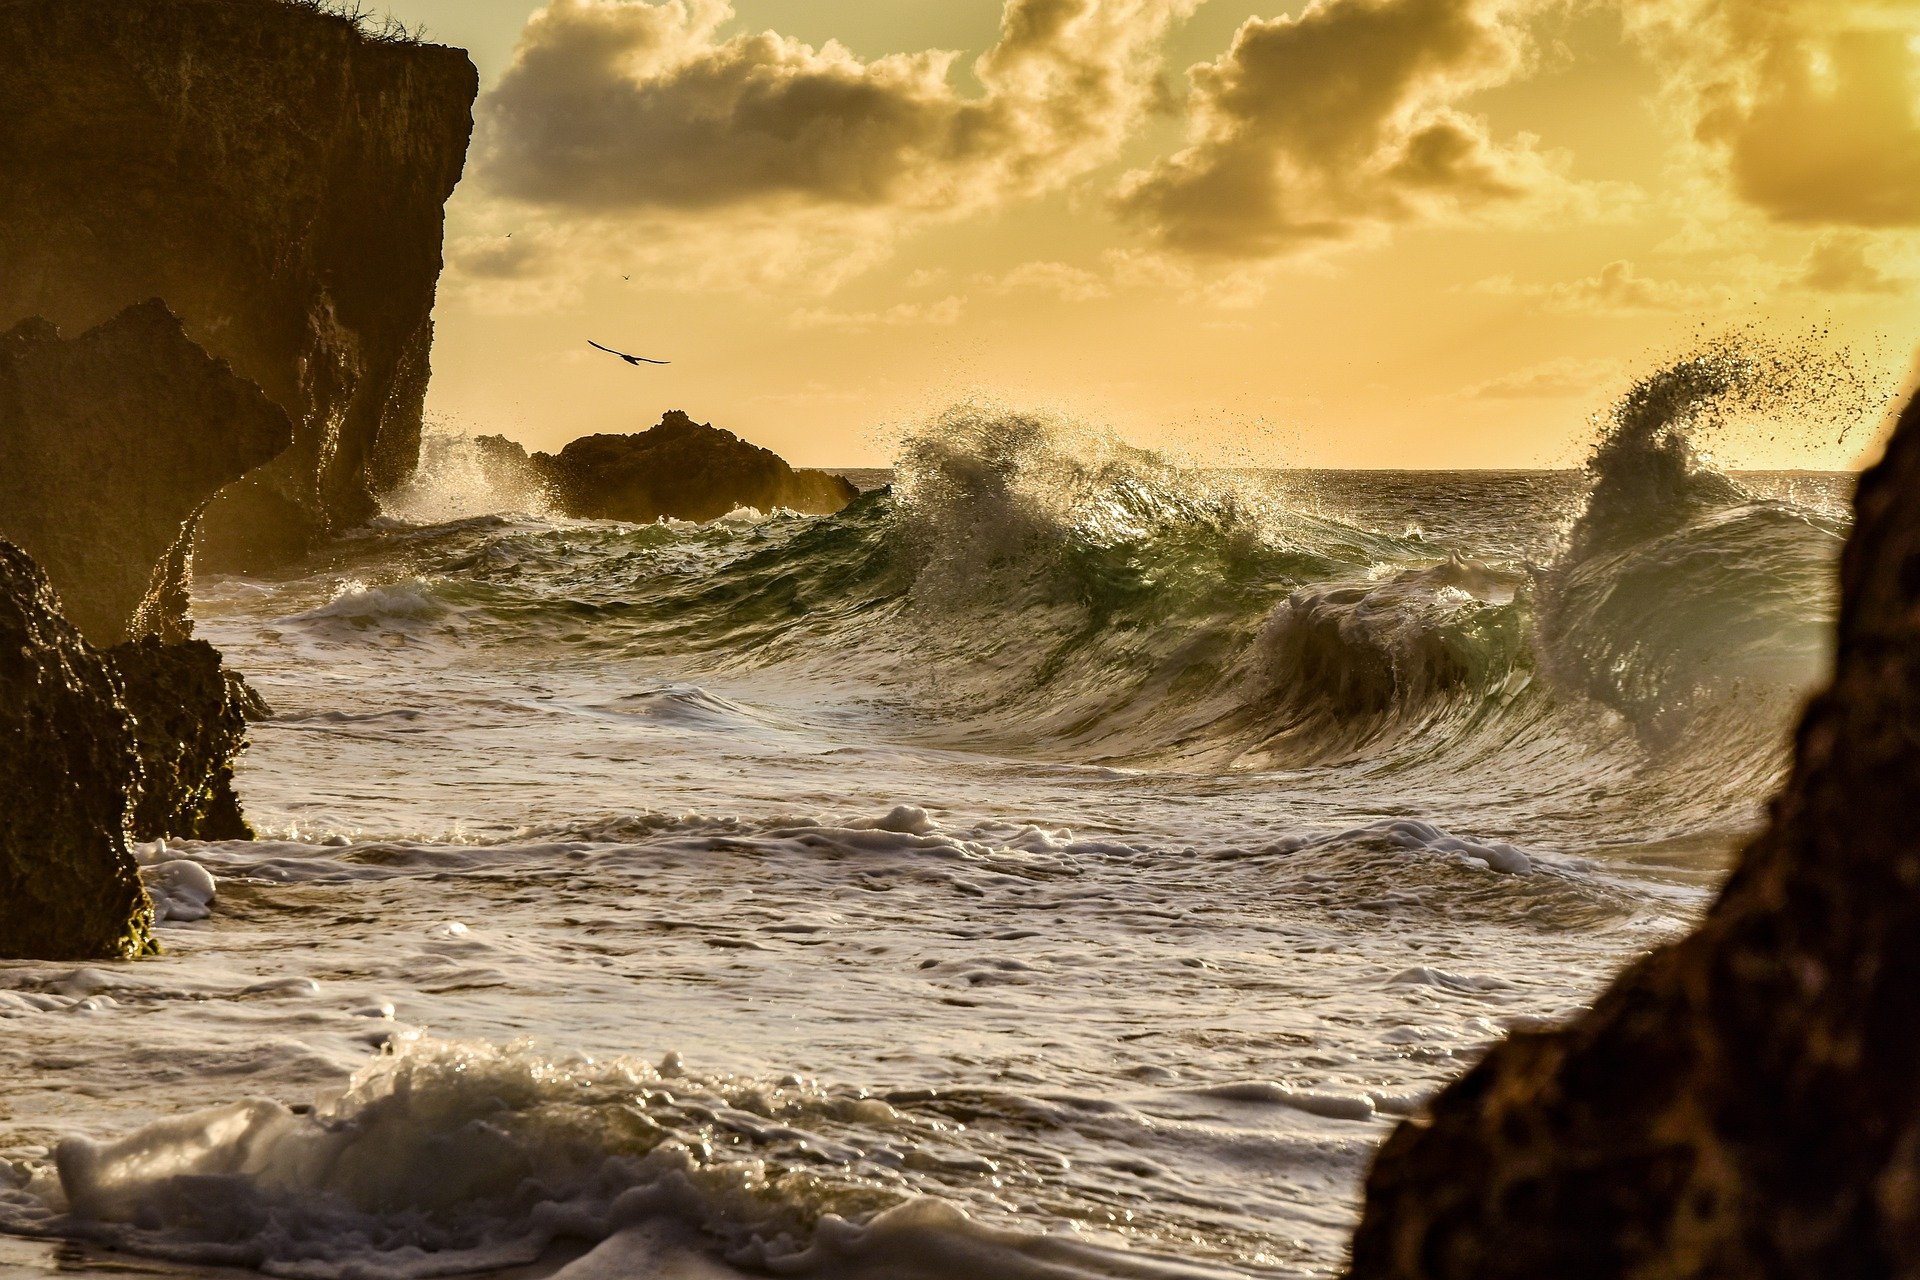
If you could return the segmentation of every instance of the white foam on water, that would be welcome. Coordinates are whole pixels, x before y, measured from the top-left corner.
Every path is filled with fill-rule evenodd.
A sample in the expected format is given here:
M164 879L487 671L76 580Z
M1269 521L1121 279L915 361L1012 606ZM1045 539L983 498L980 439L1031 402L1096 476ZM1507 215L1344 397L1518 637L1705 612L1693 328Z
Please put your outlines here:
M154 906L156 919L159 923L201 921L210 917L217 894L217 883L214 876L201 864L189 859L170 859L141 866L140 875Z
M0 1225L35 1234L61 1234L172 1261L247 1266L282 1276L399 1280L534 1263L559 1242L601 1244L562 1275L612 1274L647 1263L684 1275L780 1274L880 1280L953 1280L982 1275L1055 1280L1221 1276L1230 1273L1155 1259L1109 1242L989 1227L948 1201L918 1192L913 1157L927 1148L898 1111L877 1100L802 1082L693 1076L671 1056L660 1063L549 1058L527 1050L406 1038L395 1053L360 1071L344 1090L303 1111L255 1100L156 1121L113 1141L68 1138L0 1204Z

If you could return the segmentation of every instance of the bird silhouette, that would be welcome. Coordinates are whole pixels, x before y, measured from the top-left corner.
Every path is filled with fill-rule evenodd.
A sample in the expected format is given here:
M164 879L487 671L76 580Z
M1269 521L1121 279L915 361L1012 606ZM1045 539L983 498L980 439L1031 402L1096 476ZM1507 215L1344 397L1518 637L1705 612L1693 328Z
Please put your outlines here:
M669 361L641 357L627 354L602 345L589 339L589 345L599 350L615 356L636 367L643 363L655 365L667 365Z

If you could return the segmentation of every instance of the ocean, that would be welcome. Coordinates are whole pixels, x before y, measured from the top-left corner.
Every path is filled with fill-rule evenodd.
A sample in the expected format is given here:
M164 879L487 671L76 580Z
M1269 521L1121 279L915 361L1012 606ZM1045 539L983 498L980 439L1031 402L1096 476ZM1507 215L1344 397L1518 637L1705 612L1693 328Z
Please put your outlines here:
M277 577L199 579L197 625L271 704L238 777L258 842L142 848L168 914L162 959L117 967L0 962L0 1270L27 1275L213 1275L228 1267L319 1280L456 1275L1086 1280L1335 1275L1374 1146L1505 1031L1568 1017L1625 962L1697 917L1782 771L1794 710L1825 673L1850 475L1721 473L1686 445L1675 413L1614 432L1586 472L1276 472L1191 469L1054 419L963 405L906 445L891 472L848 472L867 492L837 517L742 512L708 525L567 520L500 484L461 440L434 438L421 475L373 526Z

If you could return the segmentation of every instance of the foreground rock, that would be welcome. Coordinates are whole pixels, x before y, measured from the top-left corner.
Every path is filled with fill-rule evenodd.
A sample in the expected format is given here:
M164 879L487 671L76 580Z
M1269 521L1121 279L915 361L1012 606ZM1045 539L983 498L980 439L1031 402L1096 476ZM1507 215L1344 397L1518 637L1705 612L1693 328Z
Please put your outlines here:
M1630 968L1580 1019L1561 1031L1514 1034L1384 1145L1368 1182L1365 1215L1354 1241L1351 1275L1357 1279L1577 1277L1864 1277L1920 1274L1920 878L1914 802L1920 785L1920 401L1909 407L1884 461L1862 478L1844 564L1836 677L1799 726L1795 767L1766 832L1753 843L1700 929Z
M353 22L282 0L8 0L0 5L0 171L0 331L35 315L77 333L146 298L164 297L196 341L258 385L292 417L295 443L281 458L222 497L209 512L201 544L216 565L238 568L298 552L323 534L374 514L374 494L406 477L417 457L432 331L430 315L442 262L443 206L463 170L478 77L463 51L365 36Z
M572 441L558 455L534 454L531 461L547 481L562 509L576 517L646 523L666 517L695 521L714 520L744 506L767 512L780 508L811 514L835 514L859 496L857 488L841 477L817 470L796 470L776 454L674 410L651 430L633 435L595 435Z
M129 826L135 839L251 840L255 834L243 815L233 784L233 763L247 744L247 724L267 713L263 702L238 674L224 668L219 652L202 640L168 644L150 637L117 647L107 655L109 665L121 681L123 702L132 721L141 767L140 792Z
M185 635L187 569L199 514L223 488L279 455L293 439L287 415L257 388L193 342L165 305L155 300L129 309L84 335L66 341L44 319L27 321L0 338L0 534L32 556L55 585L65 615L97 646L114 645L134 634Z
M107 664L60 613L44 576L23 552L0 542L0 797L0 957L80 960L129 958L154 951L153 912L128 846L127 821L140 781L133 729Z

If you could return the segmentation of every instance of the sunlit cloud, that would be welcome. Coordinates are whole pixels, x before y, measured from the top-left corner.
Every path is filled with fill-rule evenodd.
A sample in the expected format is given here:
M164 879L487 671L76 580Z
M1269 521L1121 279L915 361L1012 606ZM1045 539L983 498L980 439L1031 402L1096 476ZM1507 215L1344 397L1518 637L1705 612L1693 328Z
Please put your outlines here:
M835 41L816 47L774 32L722 35L735 13L726 0L552 0L529 21L512 64L484 103L478 170L488 189L533 203L588 213L817 205L953 213L1053 190L1112 157L1153 100L1159 48L1170 25L1199 0L1007 0L998 42L970 66L983 91L969 96L955 86L957 53L925 50L863 61Z
M1313 0L1300 15L1248 20L1220 58L1192 69L1188 147L1126 177L1117 196L1117 207L1165 246L1192 254L1251 258L1288 254L1316 244L1348 240L1388 226L1522 201L1569 187L1563 164L1526 135L1496 140L1486 122L1463 109L1466 98L1528 75L1536 60L1525 23L1538 6L1519 0Z
M1737 197L1774 220L1789 223L1883 228L1920 224L1920 3L1897 0L1620 0L1634 35L1663 67L1673 95L1691 119L1693 136L1714 160Z
M988 291L1000 294L1033 293L1053 296L1067 302L1084 302L1110 297L1116 288L1111 274L1055 261L1032 261L1021 265L997 277L983 277L978 283Z
M1472 400L1505 400L1560 399L1589 395L1609 382L1619 378L1625 367L1622 361L1612 358L1588 359L1561 357L1470 386L1460 393L1461 398Z
M1869 256L1871 239L1857 232L1835 232L1822 237L1812 248L1795 283L1800 289L1827 294L1901 294L1912 287L1911 281L1886 274Z
M950 296L931 303L907 302L879 311L852 312L821 308L800 309L790 316L791 327L802 329L821 329L856 333L881 328L895 328L911 326L951 326L959 321L965 308L965 298Z
M1565 313L1617 316L1654 312L1712 312L1725 307L1733 298L1732 290L1723 286L1698 285L1646 277L1633 263L1624 260L1610 263L1591 277L1547 283L1523 282L1508 276L1490 278L1473 285L1473 293L1527 300L1546 310Z

